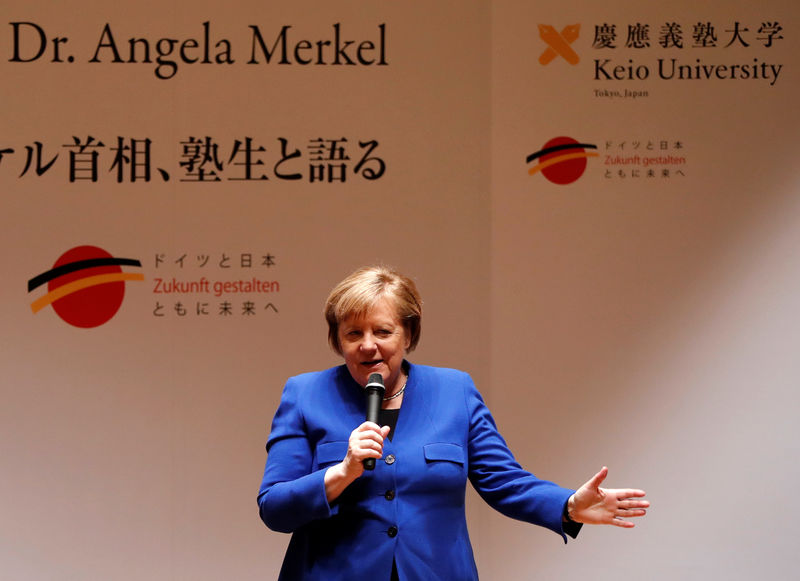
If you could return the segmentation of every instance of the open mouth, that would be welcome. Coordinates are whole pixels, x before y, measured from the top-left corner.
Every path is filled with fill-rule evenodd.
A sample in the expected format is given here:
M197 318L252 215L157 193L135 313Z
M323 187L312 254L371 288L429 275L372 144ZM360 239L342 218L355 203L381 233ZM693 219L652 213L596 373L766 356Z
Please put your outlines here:
M382 358L377 360L374 360L361 362L361 365L367 367L372 367L377 365L383 362Z

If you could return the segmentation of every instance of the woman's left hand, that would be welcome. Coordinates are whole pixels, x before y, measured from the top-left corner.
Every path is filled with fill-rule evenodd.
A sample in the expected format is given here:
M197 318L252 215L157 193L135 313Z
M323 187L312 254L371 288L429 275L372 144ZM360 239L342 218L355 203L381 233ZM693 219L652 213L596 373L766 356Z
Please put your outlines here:
M608 474L608 467L604 468L577 490L568 500L568 513L571 519L577 522L588 524L609 524L626 528L635 527L634 523L624 519L632 517L640 517L646 515L646 510L650 505L649 501L640 499L645 496L645 491L637 489L607 489L599 487Z

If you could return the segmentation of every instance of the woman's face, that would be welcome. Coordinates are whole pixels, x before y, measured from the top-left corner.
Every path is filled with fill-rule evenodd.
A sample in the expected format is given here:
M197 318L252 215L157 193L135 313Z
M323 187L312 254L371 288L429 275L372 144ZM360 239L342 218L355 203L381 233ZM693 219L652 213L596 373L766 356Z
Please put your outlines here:
M366 386L369 376L373 373L380 373L383 378L387 395L402 387L396 384L401 376L402 363L410 341L396 311L393 301L385 297L379 300L363 317L351 317L341 322L338 328L338 339L347 368L354 380L362 386Z

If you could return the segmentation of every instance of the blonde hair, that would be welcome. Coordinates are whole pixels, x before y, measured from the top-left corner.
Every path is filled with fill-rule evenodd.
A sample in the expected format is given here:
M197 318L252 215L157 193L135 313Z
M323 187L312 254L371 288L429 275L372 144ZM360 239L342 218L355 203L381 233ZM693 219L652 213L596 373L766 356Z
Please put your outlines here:
M351 317L359 317L364 315L381 299L385 297L392 300L409 340L408 352L412 351L418 343L421 333L422 302L413 280L388 267L380 266L360 267L333 288L325 303L324 314L328 324L328 340L332 349L342 356L342 352L338 336L339 323Z

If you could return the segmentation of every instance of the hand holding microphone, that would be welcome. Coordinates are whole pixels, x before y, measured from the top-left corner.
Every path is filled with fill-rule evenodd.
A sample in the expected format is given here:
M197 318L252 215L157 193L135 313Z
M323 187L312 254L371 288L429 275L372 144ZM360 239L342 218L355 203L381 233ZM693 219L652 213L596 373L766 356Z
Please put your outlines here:
M374 470L376 463L376 457L364 457L373 454L380 458L383 440L388 436L389 426L382 427L378 426L379 413L385 389L382 377L378 372L370 375L365 389L366 405L366 418L364 422L351 432L346 456L342 463L331 472L331 468L326 474L326 490L328 485L328 479L332 480L338 473L341 477L338 488L343 488L355 479L361 476L365 470Z
M344 460L340 463L329 468L325 474L325 484L326 496L329 502L338 497L348 485L361 476L365 470L374 470L377 461L374 457L364 458L367 454L376 454L380 457L383 440L387 437L390 430L389 426L378 427L378 417L385 389L381 374L371 374L365 389L367 401L366 421L351 432L348 444L348 450Z

